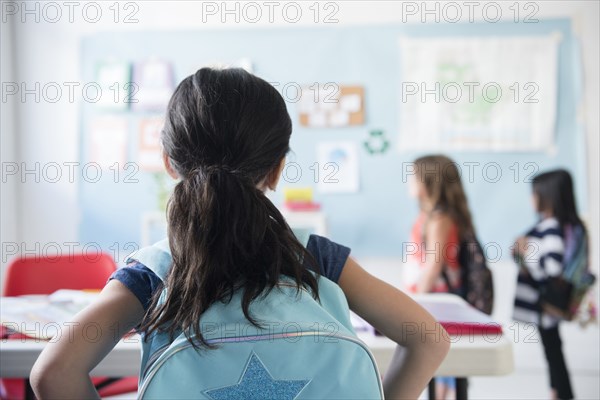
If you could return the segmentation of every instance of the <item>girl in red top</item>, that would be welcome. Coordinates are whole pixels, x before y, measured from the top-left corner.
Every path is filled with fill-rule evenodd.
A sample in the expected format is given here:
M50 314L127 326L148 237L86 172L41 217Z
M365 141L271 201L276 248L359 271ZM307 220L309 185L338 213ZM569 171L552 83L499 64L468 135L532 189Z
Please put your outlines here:
M410 195L418 200L420 209L419 215L413 226L411 233L412 251L408 262L418 269L413 283L408 285L409 292L418 293L447 292L461 287L460 268L458 261L458 253L460 244L466 233L474 231L472 220L456 163L447 157L440 155L432 155L419 158L414 162L415 173L409 182ZM436 395L437 399L455 398L455 378L439 377L436 380Z
M422 208L412 228L410 242L416 245L411 255L411 261L419 267L419 279L408 287L412 293L443 293L451 291L441 273L442 268L454 288L460 286L460 266L457 259L460 241L458 227L449 215L437 211L426 212ZM435 238L439 235L439 240Z

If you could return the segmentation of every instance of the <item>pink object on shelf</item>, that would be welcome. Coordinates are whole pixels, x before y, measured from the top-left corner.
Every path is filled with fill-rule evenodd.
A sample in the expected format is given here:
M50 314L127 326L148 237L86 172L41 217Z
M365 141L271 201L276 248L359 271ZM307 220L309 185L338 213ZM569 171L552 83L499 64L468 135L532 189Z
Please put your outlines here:
M321 207L319 203L310 202L302 201L286 201L284 204L287 209L293 211L319 211Z

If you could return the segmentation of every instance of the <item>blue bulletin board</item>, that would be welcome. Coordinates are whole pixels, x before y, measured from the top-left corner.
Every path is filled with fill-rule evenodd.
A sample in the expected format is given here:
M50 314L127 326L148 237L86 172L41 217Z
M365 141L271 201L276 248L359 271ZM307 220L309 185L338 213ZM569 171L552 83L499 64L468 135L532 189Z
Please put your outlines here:
M480 240L502 250L501 258L509 258L508 249L513 239L535 221L530 199L530 184L524 181L534 171L564 166L574 174L580 211L585 215L586 205L585 141L583 128L576 118L582 82L579 48L569 20L561 19L529 24L500 23L492 24L470 24L392 25L349 27L263 29L220 31L138 32L104 33L86 37L81 44L82 80L94 82L96 65L109 60L131 63L153 58L170 61L176 84L200 66L217 62L231 64L243 59L250 60L255 74L282 87L289 83L300 85L331 82L364 87L365 124L342 128L306 128L299 123L296 103L288 101L288 108L294 124L291 147L293 152L288 159L301 165L302 177L293 184L282 180L281 184L291 186L314 186L314 172L310 168L316 161L316 147L319 142L345 140L361 144L359 156L360 190L355 193L315 193L315 201L320 202L327 219L330 238L352 248L353 254L360 257L400 257L417 212L417 204L409 196L403 178L406 165L423 153L398 151L399 95L401 82L398 38L402 36L421 37L543 35L559 31L562 36L559 48L556 150L552 154L540 152L451 152L447 154L459 163L480 163L473 170L472 182L464 182ZM79 232L81 242L94 242L115 255L119 262L141 241L140 223L144 212L161 210L162 202L157 195L159 177L129 164L125 169L103 169L101 179L95 182L85 180L79 185L81 213ZM115 116L128 125L125 145L125 162L136 162L139 157L138 126L143 119L162 115L160 111L104 110L87 101L82 107L80 160L84 163L91 161L90 122L100 116ZM371 130L383 130L390 143L390 150L382 154L370 154L361 146ZM488 162L498 163L502 175L498 178L482 179L483 167ZM270 196L276 205L283 204L280 190Z

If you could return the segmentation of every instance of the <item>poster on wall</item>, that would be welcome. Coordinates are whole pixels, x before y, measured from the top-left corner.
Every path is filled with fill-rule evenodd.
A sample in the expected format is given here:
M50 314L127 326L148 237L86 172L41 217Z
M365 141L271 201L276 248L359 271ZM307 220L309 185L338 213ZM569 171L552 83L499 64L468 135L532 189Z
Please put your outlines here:
M457 150L528 151L551 151L554 145L557 101L558 50L561 34L551 34L543 36L522 36L478 38L459 37L433 38L400 38L401 79L399 120L400 124L399 150L427 150L434 149Z
M90 142L90 161L99 164L100 167L106 169L113 167L117 164L120 169L126 164L126 151L128 126L126 118L114 117L100 117L91 120L89 127Z
M155 118L146 118L141 120L139 126L139 137L138 160L139 165L142 170L154 172L163 171L163 166L160 142L160 135L164 122L163 118L157 117Z
M359 170L358 147L357 143L350 141L337 141L333 142L322 142L317 145L317 153L319 173L317 187L318 191L322 193L355 193L359 191Z
M328 83L323 85L304 86L301 90L299 103L299 121L302 126L313 128L328 128L345 127L364 124L364 88L360 86L350 86L340 85L333 83Z
M132 96L132 109L139 111L164 111L174 90L174 79L172 67L170 63L162 60L153 59L135 63L133 67L133 81L135 93Z
M123 111L128 109L131 100L130 91L132 85L130 81L131 71L130 66L127 62L111 60L99 62L95 65L95 82L88 84L85 90L85 95L87 102L94 104L101 109L113 111Z

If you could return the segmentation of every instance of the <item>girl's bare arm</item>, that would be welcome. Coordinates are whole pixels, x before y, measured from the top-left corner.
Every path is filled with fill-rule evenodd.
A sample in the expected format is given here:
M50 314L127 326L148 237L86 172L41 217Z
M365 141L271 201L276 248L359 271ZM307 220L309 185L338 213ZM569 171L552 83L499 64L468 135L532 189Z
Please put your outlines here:
M449 337L445 331L427 311L401 291L369 274L350 257L343 268L339 283L347 298L351 309L385 335L400 345L385 376L384 382L384 391L387 399L417 399L424 389L445 357L450 347Z
M60 333L44 349L32 369L30 379L34 392L39 399L54 398L100 398L89 377L90 371L108 354L121 338L140 322L144 315L144 309L135 295L119 281L111 280L104 288L96 301L76 315L69 326L64 326Z
M450 217L437 213L431 216L426 228L426 248L422 250L425 257L425 265L417 286L417 293L426 293L431 292L443 269L445 260L445 253L450 250L447 248L448 238L452 225L452 221Z

